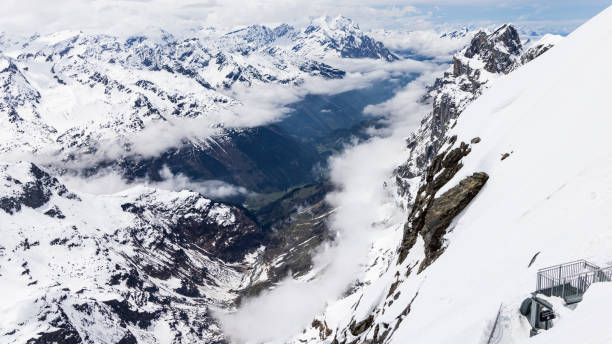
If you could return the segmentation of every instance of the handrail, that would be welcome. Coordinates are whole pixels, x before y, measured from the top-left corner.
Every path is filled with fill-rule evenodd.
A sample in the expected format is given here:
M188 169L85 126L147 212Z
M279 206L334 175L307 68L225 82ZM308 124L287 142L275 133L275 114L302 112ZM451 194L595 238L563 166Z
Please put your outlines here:
M580 259L578 260L577 260L569 262L556 265L544 268L539 269L538 272L542 272L543 271L557 269L560 267L561 267L578 263L590 263L584 259Z
M568 303L573 302L579 302L586 291L591 284L606 281L612 281L612 267L601 268L596 265L585 260L578 260L573 262L561 264L551 267L538 270L536 293L541 293L550 296L556 296L563 297Z
M600 269L600 267L583 259L567 263L561 264L546 268L538 270L538 276L545 276L549 278L559 280L590 271L594 271Z

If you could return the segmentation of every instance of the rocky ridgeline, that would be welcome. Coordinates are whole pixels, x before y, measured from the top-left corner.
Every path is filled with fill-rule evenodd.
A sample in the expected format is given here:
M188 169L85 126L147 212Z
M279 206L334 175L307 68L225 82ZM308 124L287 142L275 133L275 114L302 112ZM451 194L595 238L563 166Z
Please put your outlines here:
M344 300L350 304L349 314L343 314L337 328L329 328L324 317L315 319L311 328L297 337L297 341L313 342L326 342L334 344L361 343L388 343L401 323L409 316L412 303L419 296L418 283L421 274L442 255L450 243L445 238L455 217L463 211L485 186L489 176L481 171L462 171L463 179L453 178L464 168L462 159L470 154L474 145L487 143L476 137L469 142L458 142L457 137L446 135L469 102L477 98L494 79L510 72L549 49L550 45L535 45L526 51L522 46L518 34L512 26L504 25L490 35L482 32L475 35L470 44L454 57L451 68L443 77L436 80L426 98L433 102L433 110L424 119L420 128L408 139L409 159L397 171L398 192L411 208L396 250L382 266L379 278L371 280ZM333 317L338 320L338 313Z
M489 179L486 173L476 172L453 184L448 184L463 167L462 159L471 152L471 146L480 142L476 137L471 143L457 142L456 137L452 137L439 154L434 158L418 191L414 205L403 230L403 236L397 252L397 261L391 262L378 283L383 283L363 286L363 293L352 308L354 313L344 317L349 319L345 326L332 329L314 326L325 322L319 318L313 326L321 339L332 344L363 343L386 343L411 311L412 302L418 295L418 291L411 295L402 295L400 286L410 278L412 274L420 274L438 258L443 254L447 244L444 238L454 218L469 205ZM424 247L417 247L416 243L420 236ZM371 301L372 295L379 295L382 291L386 292L375 299ZM420 252L410 258L409 254L414 250ZM361 299L368 300L362 306ZM391 281L387 285L382 281ZM441 189L447 190L440 194ZM393 276L390 280L387 276Z
M407 146L409 150L409 156L405 163L398 167L396 171L396 182L398 186L398 192L409 204L413 201L423 175L440 148L447 139L445 135L468 104L475 99L498 78L512 71L542 54L552 47L552 43L546 42L534 45L528 49L523 48L519 35L514 27L510 25L503 25L492 33L479 32L474 36L469 45L453 57L451 68L440 78L436 79L424 100L432 103L432 111L422 120L420 128L413 133L407 140Z
M486 173L478 172L463 179L459 183L440 195L438 193L455 175L463 166L460 160L471 152L470 145L462 142L454 149L456 138L454 135L449 141L449 147L434 158L429 168L422 184L417 193L412 210L404 227L404 234L399 250L398 263L402 264L416 241L418 235L422 236L425 247L425 258L418 267L418 272L422 271L443 253L443 237L448 227L456 215L460 213L478 193L488 179ZM473 144L479 142L479 139L475 138Z

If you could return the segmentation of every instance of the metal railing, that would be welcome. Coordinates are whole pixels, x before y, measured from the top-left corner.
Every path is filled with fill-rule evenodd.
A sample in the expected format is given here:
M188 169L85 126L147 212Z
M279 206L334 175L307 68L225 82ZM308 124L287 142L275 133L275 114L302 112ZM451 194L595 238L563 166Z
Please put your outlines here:
M540 293L549 296L556 296L564 298L567 303L572 303L581 301L583 295L591 284L599 282L612 281L612 267L602 268L585 260L576 261L555 266L539 270L537 276L537 286L536 293Z

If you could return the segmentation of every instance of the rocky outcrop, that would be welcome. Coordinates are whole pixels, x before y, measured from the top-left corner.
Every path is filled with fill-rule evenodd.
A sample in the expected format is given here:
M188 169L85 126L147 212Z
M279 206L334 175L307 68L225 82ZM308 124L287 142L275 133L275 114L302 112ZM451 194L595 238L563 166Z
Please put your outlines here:
M21 164L17 165L8 165L0 166L0 173L5 172L17 173L20 177L15 177L11 174L5 174L0 177L4 183L5 192L0 195L0 208L6 212L12 214L21 210L23 206L34 208L40 207L48 202L53 195L64 197L71 199L78 199L78 197L69 191L54 177L43 171L37 166L33 164Z
M526 52L521 55L520 62L515 64L515 68L517 68L521 65L523 65L533 60L546 52L555 45L551 42L542 42L535 45L529 48Z
M398 263L402 263L415 243L418 235L423 238L425 245L425 258L419 268L419 272L431 264L443 251L443 237L448 227L456 216L463 210L478 193L489 177L484 173L476 173L463 179L456 185L441 195L437 195L439 190L449 182L463 166L461 159L470 153L471 149L469 144L462 142L456 148L452 148L456 142L456 136L449 138L449 148L435 157L418 192L412 209L404 228L404 233L398 256Z
M516 58L522 53L522 45L517 31L513 26L505 24L489 35L481 31L475 36L463 54L466 58L471 59L477 56L484 62L484 70L490 73L506 73L515 62Z
M488 179L488 175L483 172L478 172L461 180L459 184L455 186L435 199L426 211L426 215L421 233L425 243L425 250L426 258L420 266L419 271L421 271L431 264L443 251L443 237L447 229L453 220L477 195Z
M418 191L415 203L405 225L402 241L399 248L397 265L392 263L386 273L393 274L391 278L387 278L388 284L384 290L379 284L368 290L374 294L363 293L352 307L355 312L354 318L339 327L331 334L335 337L332 343L342 344L357 343L386 343L388 339L393 337L394 333L404 321L410 321L409 314L412 309L412 304L419 294L419 289L406 289L406 280L414 278L427 278L414 276L413 271L420 273L433 263L445 250L444 236L457 216L468 207L471 202L481 191L488 179L488 175L480 171L466 176L451 187L450 183L457 180L457 174L463 167L462 159L471 153L471 145L480 143L478 137L470 140L471 144L459 142L454 135L445 142L443 151L434 158L429 167ZM408 254L414 247L419 236L422 238L424 259L419 254L406 263ZM381 299L372 303L361 301L374 296ZM406 298L406 292L414 296ZM369 309L364 314L364 309ZM415 288L413 282L411 288Z

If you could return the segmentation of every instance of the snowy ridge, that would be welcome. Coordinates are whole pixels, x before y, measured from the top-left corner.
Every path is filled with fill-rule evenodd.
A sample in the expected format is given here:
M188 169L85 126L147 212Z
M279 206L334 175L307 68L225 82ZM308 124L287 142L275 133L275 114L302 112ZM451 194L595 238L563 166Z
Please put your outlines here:
M466 107L453 128L449 128L438 153L427 169L428 174L416 199L428 198L414 207L403 231L397 227L388 229L388 236L403 235L402 244L381 269L372 264L370 271L381 272L379 277L367 279L365 287L329 306L326 313L318 317L312 328L296 337L296 341L337 343L365 342L380 343L489 343L491 338L496 343L606 343L610 341L609 329L598 321L605 317L611 285L603 283L591 287L575 310L564 306L561 300L551 299L559 316L552 329L530 338L528 320L519 313L520 303L534 290L537 269L582 258L604 265L610 265L612 238L609 233L611 218L608 208L612 194L610 190L611 151L606 143L609 118L606 91L612 72L604 67L612 56L610 32L612 20L612 8L608 8L571 34L547 53L501 78L477 99ZM455 201L463 201L467 191L474 191L463 207L447 208ZM431 257L432 241L439 240L436 254ZM473 183L475 178L485 180L476 188ZM420 218L426 223L415 234Z
M356 58L372 58L383 59L390 62L399 59L394 54L384 47L382 43L378 42L366 35L360 30L359 26L350 19L342 16L335 17L324 17L313 20L309 26L300 33L299 37L304 41L297 44L292 49L299 52L305 52L310 55L323 57L331 53L341 57ZM319 43L318 45L306 44L309 41L314 41Z
M543 38L541 42L531 44L529 48L523 48L517 31L511 25L504 25L488 35L482 31L476 34L469 45L453 57L452 65L443 77L437 79L424 99L431 102L433 111L422 120L420 128L411 135L407 140L410 155L406 163L398 168L396 181L400 195L410 202L414 198L422 173L436 154L444 141L446 132L469 103L478 97L487 89L494 85L496 80L530 61L544 53L560 40L560 36Z

